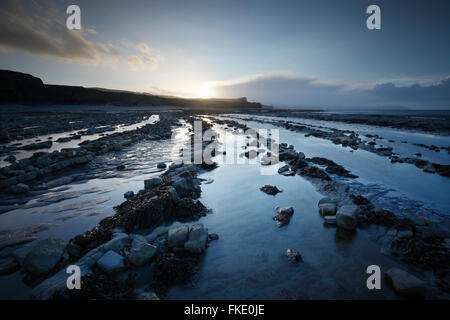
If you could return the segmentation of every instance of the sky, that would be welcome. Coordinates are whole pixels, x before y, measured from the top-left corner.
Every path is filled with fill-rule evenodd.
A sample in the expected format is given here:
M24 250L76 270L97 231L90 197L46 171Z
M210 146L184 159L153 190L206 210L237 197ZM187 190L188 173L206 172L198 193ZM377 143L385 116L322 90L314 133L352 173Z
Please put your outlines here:
M65 1L1 0L0 8L0 68L32 74L42 79L44 83L76 85L189 97L247 98L264 104L283 107L344 107L405 106L413 108L450 108L450 1L317 0L313 1L218 0L165 0L127 1L109 0ZM81 30L70 30L66 28L67 6L77 4L81 10ZM369 5L378 5L381 10L381 30L369 30L366 26L367 15L366 10Z

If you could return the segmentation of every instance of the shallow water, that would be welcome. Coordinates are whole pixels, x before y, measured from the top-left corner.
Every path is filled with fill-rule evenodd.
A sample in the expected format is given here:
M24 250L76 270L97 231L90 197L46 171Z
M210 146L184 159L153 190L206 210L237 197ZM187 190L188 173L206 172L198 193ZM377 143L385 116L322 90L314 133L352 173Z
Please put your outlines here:
M435 145L439 147L450 147L450 136L434 134L430 133L408 130L397 129L393 128L368 125L347 123L341 122L285 117L275 117L248 115L230 115L230 117L239 119L246 118L250 118L275 121L284 120L307 126L324 131L330 131L325 128L332 128L340 130L346 130L353 131L361 135L365 135L369 134L382 136L384 138L376 141L378 146L392 147L394 153L398 153L403 157L416 157L415 153L423 153L421 158L429 161L442 164L450 164L450 154L445 150L436 152L413 144ZM373 139L362 137L362 140L369 141ZM393 139L396 142L388 142ZM401 143L405 141L408 143Z
M10 233L19 232L25 228L43 224L48 228L32 234L39 239L50 237L58 237L67 241L77 235L97 226L100 220L115 213L114 208L125 200L123 194L130 190L136 192L144 188L144 180L159 174L164 170L155 168L158 162L172 162L179 149L184 146L187 140L187 126L176 128L171 140L163 141L152 141L144 140L119 152L115 152L95 158L85 169L89 173L85 179L52 189L37 197L16 209L0 215L0 237ZM20 281L23 276L19 271L11 275L0 277L0 299L19 298L25 298L29 293L30 289ZM126 169L122 171L117 171L116 166L121 163L126 164ZM3 249L4 254L20 246ZM15 283L17 288L11 291L10 283ZM79 169L73 175L80 175Z
M82 135L80 139L75 139L65 142L57 142L58 139L68 137L84 130L78 130L66 132L41 135L32 138L8 143L8 146L19 144L23 146L37 142L42 142L50 140L53 142L51 147L47 149L38 149L30 151L24 150L18 150L11 152L16 158L18 160L30 157L33 153L41 151L48 152L59 151L65 148L75 148L79 147L79 144L87 140L91 140L91 141L116 133L133 130L148 124L152 124L160 120L158 115L153 115L149 117L144 117L144 120L130 125L122 125L112 126L113 130L100 133ZM9 165L9 163L3 160L7 157L5 156L0 161L0 167ZM102 127L100 125L97 129Z
M447 194L450 189L450 179L434 174L427 173L411 164L391 163L388 158L360 149L354 151L349 147L342 147L327 140L313 137L306 137L300 133L295 133L285 129L264 123L246 121L249 127L256 128L279 129L280 141L294 145L296 150L304 152L307 157L323 157L333 160L360 177L354 181L367 185L376 184L375 192L391 190L395 197L404 197L416 203L410 203L412 211L407 214L428 215L433 211L446 217L444 221L448 224L448 214L450 210L450 199ZM444 136L436 136L432 138L443 143L450 141L450 137ZM421 138L420 143L424 143L423 139L427 139L429 135L414 133L410 134ZM450 156L445 152L441 152L446 164L450 164ZM372 128L370 133L385 136L378 128ZM409 131L401 131L402 136L408 136ZM413 149L416 148L409 144L404 146ZM351 127L357 132L357 128ZM401 215L402 212L395 212Z
M220 239L211 243L204 257L194 284L176 286L169 292L168 299L317 299L394 298L389 288L372 291L366 288L366 269L369 265L378 264L384 271L393 266L398 266L397 262L380 253L380 247L369 239L368 231L359 230L352 240L342 240L336 228L326 226L318 213L317 203L323 196L316 191L314 186L300 176L286 177L279 175L261 175L259 165L222 165L215 170L201 175L202 178L215 180L212 184L203 185L201 200L204 204L213 209L213 213L203 218L199 221L209 228L209 232L220 234ZM284 227L278 228L272 219L278 206L293 206L295 211L290 223ZM284 254L288 248L300 251L304 261L296 265L290 264ZM265 184L275 185L284 191L274 196L267 195L258 189Z
M300 176L261 175L260 166L252 164L226 164L222 155L213 158L221 164L216 170L199 175L205 179L213 179L212 183L203 183L201 200L213 212L199 220L213 233L217 233L221 239L209 243L193 285L179 285L169 291L168 298L173 299L383 299L397 298L390 289L382 285L383 290L368 290L366 286L366 268L373 264L379 265L382 271L400 264L380 252L380 245L372 240L372 230L358 230L352 239L345 238L335 228L325 226L318 213L317 202L323 197L312 184ZM100 220L114 213L113 207L124 201L123 194L130 189L136 192L143 188L143 180L162 172L155 167L157 162L174 160L188 139L188 127L178 127L171 141L142 141L120 152L108 154L94 159L85 170L90 173L84 177L79 171L72 174L83 176L81 180L46 192L20 208L0 215L0 232L45 223L53 224L48 229L35 233L37 238L60 237L67 240L97 225ZM279 129L280 141L293 144L296 150L304 152L307 157L320 156L333 160L360 177L349 181L353 191L374 196L375 204L391 209L397 214L423 214L446 225L450 206L448 197L449 179L436 175L427 174L411 165L390 163L388 159L363 150L351 151L326 140L309 137L270 125L247 121L247 125L253 128ZM23 273L17 272L8 276L0 276L0 298L23 298L28 296L30 290L22 281ZM293 206L295 211L289 225L279 229L273 219L276 206ZM290 264L284 254L287 248L299 251L304 260L296 265ZM258 189L265 184L275 185L284 191L275 196L266 195ZM219 134L219 141L223 143L226 136L223 126L214 125ZM115 167L121 163L126 164L126 170L118 172ZM241 145L235 145L235 154L242 152Z

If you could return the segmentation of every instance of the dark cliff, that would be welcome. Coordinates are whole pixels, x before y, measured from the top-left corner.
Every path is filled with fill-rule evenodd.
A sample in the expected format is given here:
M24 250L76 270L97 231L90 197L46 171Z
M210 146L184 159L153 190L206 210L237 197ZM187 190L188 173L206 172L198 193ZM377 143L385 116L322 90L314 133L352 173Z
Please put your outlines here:
M167 106L217 108L261 108L261 103L248 102L246 98L232 99L189 99L173 97L169 97L123 91L116 91L93 88L86 88L78 86L48 85L44 84L41 79L27 74L12 71L0 70L0 104L44 105L42 104L57 105L107 105L130 106Z

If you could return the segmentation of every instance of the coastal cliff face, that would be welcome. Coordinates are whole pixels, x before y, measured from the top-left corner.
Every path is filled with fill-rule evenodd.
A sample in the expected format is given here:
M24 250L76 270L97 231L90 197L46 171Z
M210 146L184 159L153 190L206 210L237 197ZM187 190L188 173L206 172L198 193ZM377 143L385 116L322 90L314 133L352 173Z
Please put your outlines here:
M181 98L160 96L148 94L141 94L124 91L115 91L77 86L52 85L44 84L41 79L28 74L4 70L0 70L0 104L11 104L34 105L48 104L55 105L109 105L132 106L171 106L188 107L211 108L261 108L261 103L248 102L246 98L232 99L187 99Z
M44 84L41 79L27 74L4 70L0 70L0 104L35 104L44 103L46 96L46 89Z

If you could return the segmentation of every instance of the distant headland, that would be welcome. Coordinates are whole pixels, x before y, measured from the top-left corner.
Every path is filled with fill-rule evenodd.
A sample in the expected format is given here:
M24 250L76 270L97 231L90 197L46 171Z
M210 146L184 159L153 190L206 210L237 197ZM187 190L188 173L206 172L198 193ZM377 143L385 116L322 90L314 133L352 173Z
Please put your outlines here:
M127 91L110 90L99 88L87 88L79 86L54 85L44 84L42 80L29 74L6 70L0 70L0 104L39 105L103 105L126 106L169 106L186 107L209 108L234 109L261 108L262 104L255 102L248 102L246 98L228 99L194 99L175 97L161 96L143 93L138 93Z

